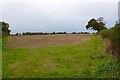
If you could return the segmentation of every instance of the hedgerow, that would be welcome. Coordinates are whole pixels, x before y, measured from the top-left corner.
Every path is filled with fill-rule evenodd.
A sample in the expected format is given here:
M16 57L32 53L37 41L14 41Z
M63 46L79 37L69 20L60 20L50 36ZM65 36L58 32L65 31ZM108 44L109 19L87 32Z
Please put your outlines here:
M109 48L108 46L109 50L109 52L110 52L115 55L119 57L120 51L120 23L117 23L115 26L107 30L104 30L98 33L102 36L102 38L106 39L105 38L110 40L111 44Z

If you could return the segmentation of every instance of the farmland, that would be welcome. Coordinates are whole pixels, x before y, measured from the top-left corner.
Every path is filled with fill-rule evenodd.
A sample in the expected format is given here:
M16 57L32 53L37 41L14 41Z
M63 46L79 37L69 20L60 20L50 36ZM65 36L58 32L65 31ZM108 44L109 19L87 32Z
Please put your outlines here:
M64 34L59 34L55 35L38 35L24 36L18 36L20 37L16 36L13 36L9 37L9 39L8 44L4 47L9 48L32 48L44 46L48 46L63 45L72 45L79 44L79 43L84 41L90 39L90 34L81 34L83 35L77 34L66 34L68 35Z
M3 78L102 78L117 78L118 76L117 68L118 68L117 62L116 59L110 56L106 53L105 52L104 45L104 41L98 35L80 34L73 34L75 35L69 34L65 34L67 35L52 35L32 36L11 36L7 38L3 39L3 65L3 74L2 72Z

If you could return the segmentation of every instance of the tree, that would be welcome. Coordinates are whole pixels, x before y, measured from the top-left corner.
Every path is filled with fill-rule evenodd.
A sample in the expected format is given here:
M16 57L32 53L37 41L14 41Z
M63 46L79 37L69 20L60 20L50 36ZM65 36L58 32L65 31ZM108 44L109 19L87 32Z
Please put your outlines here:
M105 18L101 17L97 19L97 20L93 18L93 19L90 20L86 26L87 31L88 29L92 29L96 31L97 31L97 33L102 30L107 29L105 24L104 19Z
M20 34L18 33L14 34L17 36Z
M0 28L2 32L2 37L5 37L10 35L11 30L9 30L9 24L4 22L0 22Z

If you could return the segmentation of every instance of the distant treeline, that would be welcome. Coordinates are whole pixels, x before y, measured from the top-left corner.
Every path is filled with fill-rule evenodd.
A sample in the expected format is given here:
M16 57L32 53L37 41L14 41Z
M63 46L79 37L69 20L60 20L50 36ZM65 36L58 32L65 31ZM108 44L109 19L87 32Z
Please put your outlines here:
M25 32L21 33L11 34L12 35L17 35L15 36L20 35L42 35L55 34L89 34L89 32L74 32L70 33L64 32L54 32L50 33L44 32Z

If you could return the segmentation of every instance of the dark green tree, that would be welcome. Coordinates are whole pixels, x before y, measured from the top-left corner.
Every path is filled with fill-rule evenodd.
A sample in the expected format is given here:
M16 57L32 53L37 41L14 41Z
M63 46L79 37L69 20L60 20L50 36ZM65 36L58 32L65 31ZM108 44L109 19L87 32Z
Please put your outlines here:
M96 31L97 31L97 33L102 30L107 29L105 24L104 19L105 18L101 17L97 19L97 20L93 18L93 19L90 20L86 26L87 31L88 29L92 29Z
M11 30L9 30L9 24L4 22L0 22L0 28L2 32L2 37L5 37L10 35Z

